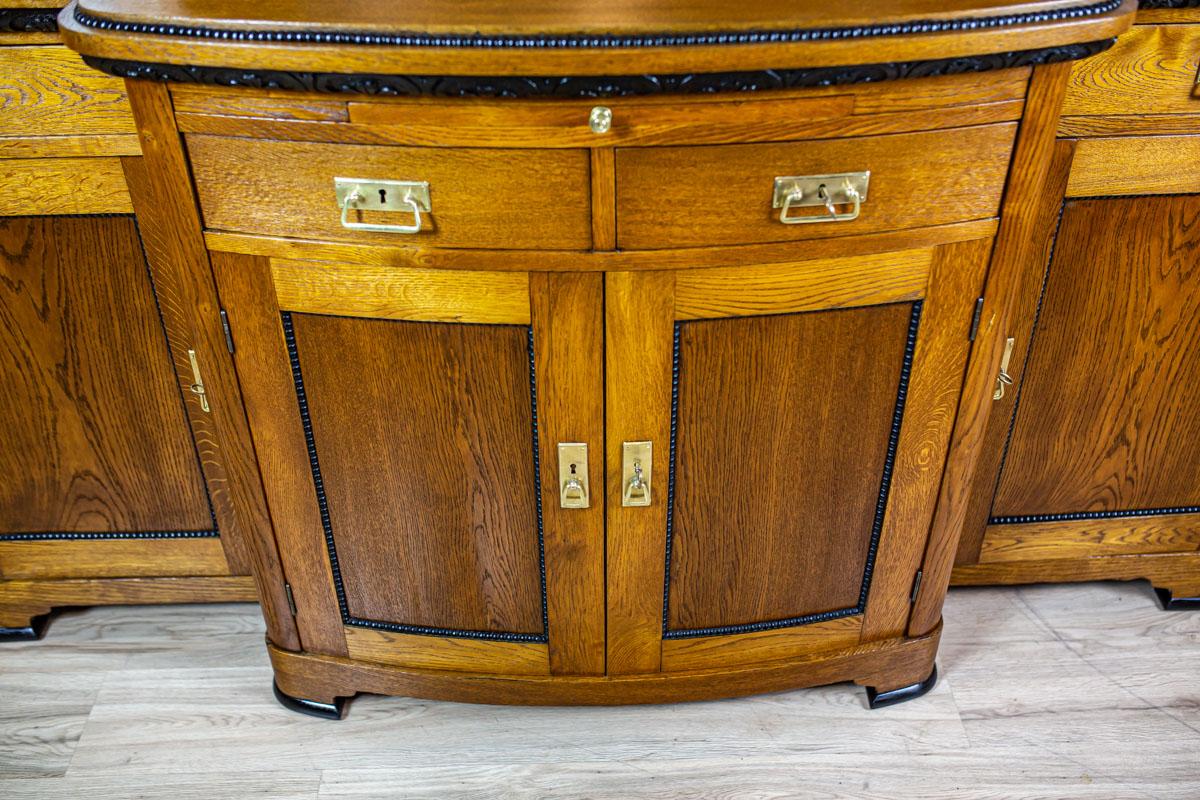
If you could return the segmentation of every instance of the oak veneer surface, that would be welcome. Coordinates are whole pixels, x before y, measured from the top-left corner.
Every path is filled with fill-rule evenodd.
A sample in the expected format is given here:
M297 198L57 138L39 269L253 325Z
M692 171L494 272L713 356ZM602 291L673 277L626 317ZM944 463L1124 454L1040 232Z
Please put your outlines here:
M1092 58L1080 60L1073 65L1070 82L1062 112L1064 116L1123 115L1200 113L1200 97L1194 96L1200 64L1200 25L1137 25L1119 38L1113 48Z
M855 606L859 600L912 306L903 303L860 309L683 323L680 335L678 422L669 613L669 628L701 628L775 620Z
M84 63L78 54L58 45L21 47L0 47L0 136L57 136L91 134L130 134L134 132L133 118L121 81L101 74Z
M382 180L426 181L430 184L431 213L423 215L423 232L402 239L407 243L468 247L584 249L591 245L589 158L586 150L530 150L417 148L263 141L238 138L188 135L187 142L206 227L266 234L396 244L398 234L350 230L342 226L334 186L334 177ZM359 221L386 224L411 223L411 214L369 212Z
M534 471L529 358L526 327L383 321L294 314L292 320L333 533L350 613L361 618L405 624L471 630L541 633L543 628Z
M211 530L214 525L171 365L133 218L9 218L0 222L0 379L0 400L0 475L0 513L3 533L62 531L114 532Z
M800 240L948 223L994 216L998 209L1016 129L1016 123L906 134L789 143L618 149L616 160L618 245L624 248L661 248ZM778 176L813 175L870 170L868 194L857 220L832 224L781 225L778 209L772 209L773 180ZM793 217L825 212L812 207L791 211Z
M1066 204L1009 449L992 511L997 516L1178 507L1200 503L1200 357L1200 196L1160 196L1072 201Z

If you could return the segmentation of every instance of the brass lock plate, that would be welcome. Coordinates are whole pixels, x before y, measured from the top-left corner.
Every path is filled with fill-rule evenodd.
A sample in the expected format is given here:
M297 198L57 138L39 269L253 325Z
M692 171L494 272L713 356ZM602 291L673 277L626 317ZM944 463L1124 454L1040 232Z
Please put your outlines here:
M776 177L774 181L773 208L782 208L791 196L790 207L825 206L827 197L836 206L855 202L850 189L857 193L859 202L866 202L870 177L870 171L817 175Z
M561 508L585 509L590 507L590 488L588 478L588 456L586 443L558 443L558 455L560 502Z
M622 505L628 507L647 506L651 505L652 453L652 443L648 441L623 442L622 479Z
M411 211L410 202L416 204L422 211L431 212L429 182L419 181L373 180L336 177L334 181L338 207L344 207L348 196L356 194L360 198L351 205L354 209L368 211Z

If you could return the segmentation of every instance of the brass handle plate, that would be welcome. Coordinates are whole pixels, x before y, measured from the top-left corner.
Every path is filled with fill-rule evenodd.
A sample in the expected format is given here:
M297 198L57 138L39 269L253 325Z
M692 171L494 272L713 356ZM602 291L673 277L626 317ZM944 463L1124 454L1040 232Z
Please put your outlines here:
M870 175L868 171L820 175L775 177L772 208L780 209L778 220L784 224L806 224L826 222L846 222L859 218L861 206L867 199ZM792 209L823 206L825 213L792 215ZM839 211L837 207L851 205L850 211Z
M647 506L651 505L652 454L652 443L648 441L623 442L622 481L622 506L628 507Z
M371 180L335 177L334 181L336 198L341 210L341 225L348 229L407 234L419 233L422 228L422 212L431 213L431 202L428 182L383 180ZM413 216L413 223L409 225L364 223L350 220L351 210L410 212Z
M195 350L190 349L187 351L193 374L193 383L190 383L189 390L197 396L201 410L208 414L211 410L202 378Z
M1015 342L1014 337L1007 337L997 378L997 383L993 395L993 400L997 401L1003 398L1007 387L1013 385L1013 379L1008 373L1011 357Z
M590 496L588 474L587 443L558 443L559 484L560 492L560 506L565 509L585 509L590 507Z

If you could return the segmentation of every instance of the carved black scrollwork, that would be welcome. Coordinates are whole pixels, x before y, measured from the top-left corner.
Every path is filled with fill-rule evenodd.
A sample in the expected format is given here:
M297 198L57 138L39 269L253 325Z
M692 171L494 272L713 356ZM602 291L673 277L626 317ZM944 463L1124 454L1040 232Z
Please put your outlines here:
M1088 57L1111 47L1115 39L1107 40L1048 48L936 60L801 69L692 74L659 75L538 77L474 77L315 73L154 64L89 57L84 58L91 66L117 77L226 86L399 97L431 96L446 97L524 98L537 96L592 98L663 94L699 94L756 91L850 84L936 76L1039 65Z
M0 9L0 32L21 33L54 32L58 30L57 19L60 8L19 8L17 9Z

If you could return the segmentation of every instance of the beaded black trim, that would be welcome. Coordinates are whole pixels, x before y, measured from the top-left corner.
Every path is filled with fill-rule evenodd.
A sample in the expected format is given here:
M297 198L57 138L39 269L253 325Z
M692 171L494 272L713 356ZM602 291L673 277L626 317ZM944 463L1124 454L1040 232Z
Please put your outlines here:
M215 538L220 536L214 505L203 473L202 460L195 442L192 437L193 450L201 476L201 480L212 525L212 529L189 531L77 532L73 531L22 532L0 534L0 542L33 541L77 541L122 540L185 539ZM144 255L146 251L137 219L133 219L143 255L143 260L167 354L171 352L170 345L152 272ZM126 214L99 214L95 215L61 215L67 217L100 218L132 217ZM186 402L181 392L179 397L185 420L187 419Z
M236 41L275 42L282 43L488 49L592 49L767 44L854 39L887 36L981 30L1077 19L1107 14L1120 7L1122 0L1101 0L1082 6L1016 14L944 20L929 19L895 23L769 31L694 32L677 34L525 35L446 34L434 35L412 32L390 34L365 31L319 31L286 29L240 30L214 27L140 23L106 19L75 9L74 20L85 27L116 32Z
M1082 59L1110 48L1116 39L1038 49L931 60L831 67L692 74L548 77L536 76L449 76L317 73L145 63L84 56L84 60L95 69L120 78L322 93L343 93L391 97L525 98L529 97L594 98L666 94L702 94L757 91L880 82L1025 67Z
M1075 512L1048 514L1019 515L992 517L988 519L988 525L1016 524L1045 522L1051 522L1157 516L1179 514L1200 514L1200 505L1187 506L1160 508L1107 511Z
M534 397L533 438L535 465L535 489L538 508L537 518L541 589L543 632L539 634L455 629L396 623L355 617L349 611L330 518L301 369L291 312L283 311L281 318L314 485L323 530L339 609L343 624L359 627L407 634L478 639L492 641L548 643L548 615L545 574L544 535L542 525L540 472L537 467L537 453L538 439L537 426L533 343L532 328L529 329L529 346L531 393Z
M915 301L912 307L887 448L858 603L853 607L776 620L703 628L670 630L668 613L673 527L676 441L680 351L679 340L681 323L675 323L672 388L670 460L668 482L667 519L663 614L663 639L679 639L764 631L828 621L864 613L866 606L888 502L896 452L902 423L923 301Z
M17 9L0 9L0 32L25 33L54 32L58 30L57 19L60 8L19 8Z

